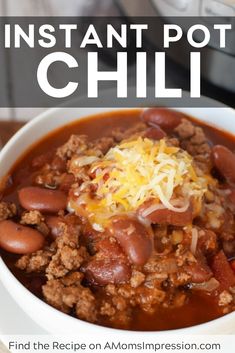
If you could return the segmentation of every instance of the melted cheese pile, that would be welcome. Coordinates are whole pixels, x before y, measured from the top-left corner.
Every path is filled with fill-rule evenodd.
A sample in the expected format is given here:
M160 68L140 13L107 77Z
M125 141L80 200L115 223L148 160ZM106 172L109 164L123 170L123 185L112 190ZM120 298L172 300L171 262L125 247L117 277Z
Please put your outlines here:
M194 169L192 157L185 151L177 147L167 146L165 138L159 141L153 141L147 138L140 137L137 139L123 142L109 150L107 154L103 157L90 164L90 168L89 173L93 175L93 179L89 183L93 190L95 190L95 198L90 198L86 193L82 193L83 185L81 185L78 199L69 205L76 211L76 206L83 204L83 209L87 212L87 216L94 228L102 228L104 221L114 215L133 212L147 200L152 198L164 208L178 212L182 212L189 207L189 201L191 197L201 199L207 188L207 183L206 178L198 177ZM181 207L176 207L176 202L177 198L181 198Z

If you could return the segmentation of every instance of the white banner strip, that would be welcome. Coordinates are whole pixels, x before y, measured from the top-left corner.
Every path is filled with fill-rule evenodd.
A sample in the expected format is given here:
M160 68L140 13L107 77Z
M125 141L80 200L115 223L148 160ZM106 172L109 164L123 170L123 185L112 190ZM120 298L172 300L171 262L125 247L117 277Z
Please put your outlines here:
M29 336L25 335L4 336L0 336L0 353L23 353L27 352L34 353L52 353L81 352L88 353L95 352L99 353L122 352L134 353L141 352L152 353L159 352L163 353L168 352L177 352L181 353L190 352L209 352L232 353L235 345L235 335L181 335L168 335L153 333L145 335L141 332L138 339L130 333L127 337L120 340L117 336L110 334L105 337L92 337L88 335L66 336L65 337L48 335Z

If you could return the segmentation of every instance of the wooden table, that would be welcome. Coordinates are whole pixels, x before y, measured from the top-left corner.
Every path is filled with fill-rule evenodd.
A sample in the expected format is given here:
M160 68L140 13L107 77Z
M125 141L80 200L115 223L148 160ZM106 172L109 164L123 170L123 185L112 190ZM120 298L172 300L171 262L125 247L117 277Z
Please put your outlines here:
M17 130L25 124L21 122L6 122L0 121L0 140L2 145L4 145Z

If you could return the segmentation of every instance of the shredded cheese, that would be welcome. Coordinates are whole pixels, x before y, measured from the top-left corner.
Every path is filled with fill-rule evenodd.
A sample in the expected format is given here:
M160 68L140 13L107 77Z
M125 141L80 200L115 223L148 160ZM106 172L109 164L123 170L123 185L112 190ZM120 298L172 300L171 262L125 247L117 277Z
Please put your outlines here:
M190 198L193 197L200 200L207 189L207 179L197 175L193 165L192 157L185 151L177 147L168 146L166 140L154 141L147 138L140 137L134 140L122 142L109 150L104 157L96 159L90 163L89 173L93 175L93 179L89 183L90 187L96 191L92 199L82 193L83 184L76 193L78 197L74 199L70 200L70 207L76 212L83 199L83 212L87 212L87 215L93 225L100 226L110 217L117 214L133 212L147 200L153 198L160 208L165 208L177 212L183 212L189 205ZM177 198L184 199L184 204L179 207L176 204ZM82 159L78 162L82 165ZM90 160L86 159L86 164Z

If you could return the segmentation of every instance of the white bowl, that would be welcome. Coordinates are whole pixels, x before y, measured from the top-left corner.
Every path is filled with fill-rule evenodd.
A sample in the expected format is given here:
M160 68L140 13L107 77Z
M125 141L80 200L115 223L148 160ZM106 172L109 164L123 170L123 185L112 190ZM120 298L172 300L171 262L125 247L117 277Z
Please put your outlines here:
M13 275L2 260L0 258L0 279L9 293L23 310L38 324L47 331L53 334L75 334L79 332L81 334L96 334L114 333L115 337L122 338L130 336L130 331L110 329L85 322L71 317L51 307L39 299L26 289ZM56 108L47 111L31 121L13 136L0 153L0 178L4 177L15 162L29 146L52 130L68 123L87 116L117 109L103 108ZM215 125L223 129L235 134L235 111L231 108L183 108L179 110L197 118ZM204 324L177 330L163 331L164 334L222 334L235 333L235 312ZM154 333L151 332L142 332L143 337L148 337ZM131 335L138 337L140 333L131 331Z

